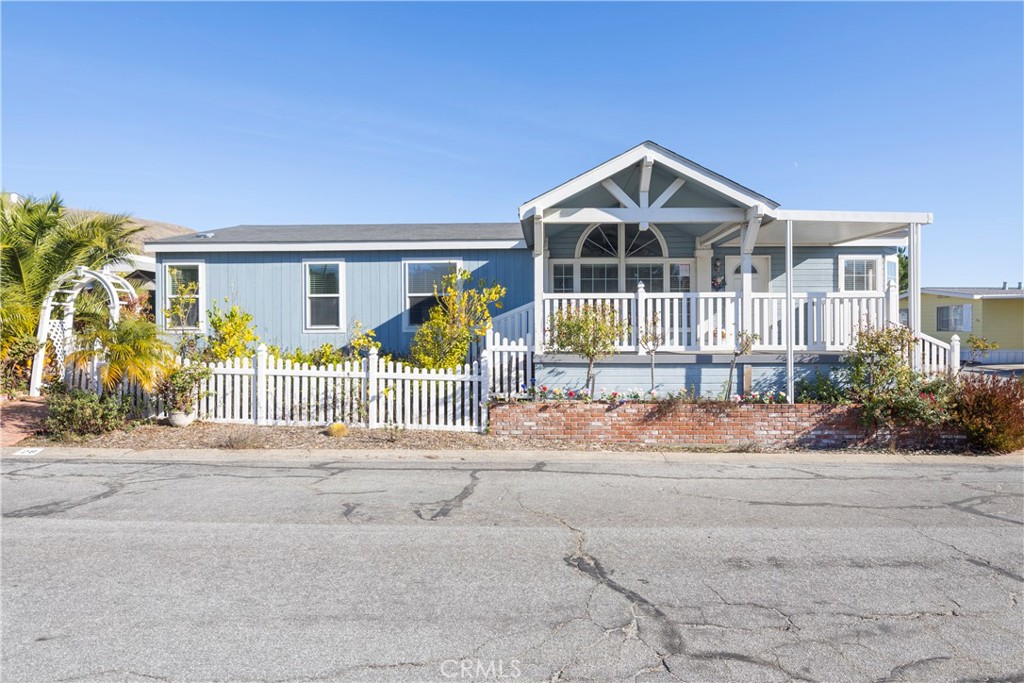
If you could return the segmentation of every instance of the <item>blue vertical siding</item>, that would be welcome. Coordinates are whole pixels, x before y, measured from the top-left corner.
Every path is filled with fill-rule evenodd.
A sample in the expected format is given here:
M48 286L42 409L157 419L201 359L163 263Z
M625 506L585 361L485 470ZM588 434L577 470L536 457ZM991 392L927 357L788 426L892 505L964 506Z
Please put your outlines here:
M413 333L403 330L402 319L405 308L402 262L409 259L459 259L474 277L503 284L509 290L504 300L504 311L533 301L533 267L531 253L524 249L502 250L465 250L449 251L427 250L348 252L285 252L161 253L157 259L160 265L178 260L187 261L202 260L205 264L206 289L203 303L208 309L215 300L223 309L225 298L253 315L258 334L265 343L287 348L300 347L310 349L325 343L340 345L348 342L348 332L303 332L305 305L303 260L340 260L344 262L344 318L348 327L354 319L361 321L365 327L374 329L386 350L403 354L408 349ZM163 267L157 267L157 293L163 294ZM158 321L163 324L162 301L157 301Z

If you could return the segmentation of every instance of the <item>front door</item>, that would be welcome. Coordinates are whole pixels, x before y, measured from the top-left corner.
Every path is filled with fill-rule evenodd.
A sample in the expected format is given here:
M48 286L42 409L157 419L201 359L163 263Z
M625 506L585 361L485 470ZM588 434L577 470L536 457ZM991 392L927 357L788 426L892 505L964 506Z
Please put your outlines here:
M770 276L770 256L752 256L752 291L757 292L768 292ZM741 269L741 256L725 256L726 291L740 292L742 280Z

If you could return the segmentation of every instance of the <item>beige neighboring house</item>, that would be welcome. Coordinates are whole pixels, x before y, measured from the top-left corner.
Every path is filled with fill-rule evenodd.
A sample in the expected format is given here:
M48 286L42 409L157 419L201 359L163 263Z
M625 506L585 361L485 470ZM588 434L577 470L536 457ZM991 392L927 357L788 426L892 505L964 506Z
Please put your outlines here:
M928 287L921 289L921 309L922 331L926 334L948 342L954 334L960 336L962 360L970 359L970 349L967 344L968 336L974 335L999 344L1000 349L988 353L980 362L992 364L1024 364L1024 289L1019 281L1014 289L1004 283L1002 287ZM901 297L901 319L905 319L907 308L907 294Z

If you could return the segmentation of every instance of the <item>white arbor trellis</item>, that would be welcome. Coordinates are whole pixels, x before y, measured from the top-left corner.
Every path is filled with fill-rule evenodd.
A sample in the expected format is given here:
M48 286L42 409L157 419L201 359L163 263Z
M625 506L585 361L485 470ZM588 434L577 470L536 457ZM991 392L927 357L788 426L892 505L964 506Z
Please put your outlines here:
M78 296L91 283L96 283L107 293L110 325L119 321L121 306L137 302L137 296L131 284L122 277L106 270L95 270L79 266L57 279L47 295L41 308L36 338L39 345L33 360L30 387L30 396L38 396L41 388L47 341L52 341L58 371L63 375L65 358L73 349L74 304Z

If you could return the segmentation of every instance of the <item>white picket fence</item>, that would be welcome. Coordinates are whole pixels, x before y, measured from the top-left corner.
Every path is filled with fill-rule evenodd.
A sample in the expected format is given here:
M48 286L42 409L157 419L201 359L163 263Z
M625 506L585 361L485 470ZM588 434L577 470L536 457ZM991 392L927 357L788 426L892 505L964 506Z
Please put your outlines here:
M523 393L529 389L533 383L533 335L511 339L491 329L485 336L483 348L489 351L490 389L491 395L507 398Z
M489 350L484 350L477 361L451 370L432 370L410 367L400 362L386 361L372 351L367 359L335 365L311 366L269 356L264 345L253 358L238 358L207 364L212 374L200 383L197 419L213 422L265 425L323 425L340 422L371 427L395 427L426 430L481 431L486 430L490 380ZM117 393L131 397L134 415L141 417L163 416L163 405L136 386L125 383ZM96 367L70 371L68 381L73 388L98 391ZM500 352L505 368L514 352L503 348Z

